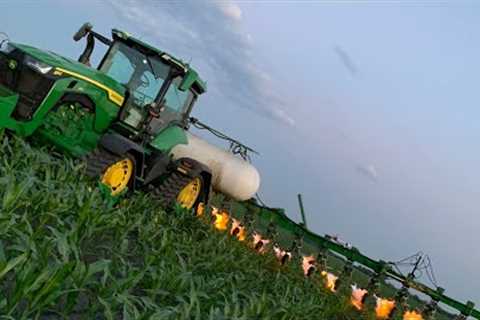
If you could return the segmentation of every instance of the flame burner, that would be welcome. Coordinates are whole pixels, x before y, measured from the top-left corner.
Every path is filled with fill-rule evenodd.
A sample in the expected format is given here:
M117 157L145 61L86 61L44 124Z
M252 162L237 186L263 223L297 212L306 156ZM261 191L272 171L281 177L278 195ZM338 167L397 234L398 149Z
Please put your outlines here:
M196 214L196 216L202 216L204 214L205 210L205 204L202 202L200 202L197 207Z
M229 216L227 212L222 210L221 212L218 208L212 206L212 215L214 219L213 223L216 229L224 231L228 229Z
M321 273L323 277L324 276L325 276L326 284L326 288L332 292L336 292L337 286L336 286L338 278L339 277L331 273L325 271Z
M254 248L257 252L262 254L266 252L267 251L267 247L266 246L270 241L271 240L263 239L262 240L262 236L260 234L256 233L253 236L253 242Z
M239 241L244 241L245 239L245 228L241 223L241 222L233 218L232 219L232 226L230 231L230 235L235 236L236 236Z
M376 302L376 306L375 310L377 319L389 319L390 316L392 312L395 307L395 301L393 300L384 299L380 298L377 297Z
M311 256L303 256L302 265L304 273L305 276L308 277L312 275L316 270L316 263L315 259L313 255L309 255Z
M278 246L274 246L274 248L275 256L282 266L283 265L289 261L291 259L292 255L290 252L283 250L279 247Z
M352 289L351 302L354 307L358 310L362 310L368 291L360 288L355 285L350 286Z
M403 316L403 320L423 320L423 318L421 314L419 312L415 311L406 311Z

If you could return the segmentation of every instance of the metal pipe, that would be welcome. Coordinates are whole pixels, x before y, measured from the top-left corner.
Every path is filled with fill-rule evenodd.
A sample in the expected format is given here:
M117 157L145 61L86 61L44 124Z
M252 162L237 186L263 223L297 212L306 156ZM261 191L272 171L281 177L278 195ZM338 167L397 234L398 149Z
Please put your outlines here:
M306 228L308 228L307 225L303 203L302 197L301 194L299 194L297 195L300 209L302 220L303 226Z

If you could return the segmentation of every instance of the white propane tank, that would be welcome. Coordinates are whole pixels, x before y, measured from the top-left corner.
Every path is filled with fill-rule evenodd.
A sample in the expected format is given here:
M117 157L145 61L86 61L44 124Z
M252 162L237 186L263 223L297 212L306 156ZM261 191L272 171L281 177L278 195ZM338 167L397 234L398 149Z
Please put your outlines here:
M212 185L214 189L223 193L231 197L236 200L243 201L252 198L258 190L260 185L260 177L256 168L247 162L233 155L232 153L210 144L206 141L186 131L188 141L187 145L181 144L174 147L171 152L173 159L177 159L185 157L191 158L209 167L212 172Z

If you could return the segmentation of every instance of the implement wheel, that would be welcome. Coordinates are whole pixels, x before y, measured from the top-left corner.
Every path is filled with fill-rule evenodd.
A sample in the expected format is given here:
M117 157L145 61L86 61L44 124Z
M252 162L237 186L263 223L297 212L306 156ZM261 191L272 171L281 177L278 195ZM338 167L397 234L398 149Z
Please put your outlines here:
M203 195L202 191L204 182L201 176L199 175L193 178L173 171L162 183L153 189L152 193L155 198L166 208L176 203L182 207L189 210L195 207L199 202Z
M102 183L110 188L112 196L116 196L125 190L130 185L134 175L134 159L128 154L121 156L114 155L103 149L95 149L87 158L87 167L86 172L88 176L93 177L100 178Z

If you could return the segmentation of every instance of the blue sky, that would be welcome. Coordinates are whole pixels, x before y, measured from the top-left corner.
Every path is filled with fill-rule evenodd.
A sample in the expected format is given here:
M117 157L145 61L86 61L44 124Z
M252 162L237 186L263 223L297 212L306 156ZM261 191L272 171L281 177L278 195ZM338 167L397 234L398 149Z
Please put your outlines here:
M32 1L0 2L0 9L3 13L0 30L8 33L14 41L29 43L77 58L84 44L71 41L72 33L85 21L92 21L97 31L107 34L112 27L124 29L191 62L207 79L210 91L200 100L195 116L258 149L262 154L254 160L262 175L261 195L269 205L287 208L290 217L299 219L295 193L303 193L311 229L319 233L338 234L370 256L394 261L423 249L432 258L439 284L447 289L448 295L480 302L480 285L473 281L480 265L479 242L480 157L479 58L480 4L474 1L336 2L291 2L287 1L243 2L218 1L166 2L135 1L125 2L92 0L79 3L52 1Z

